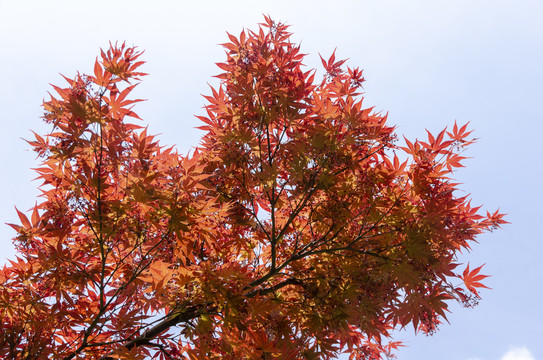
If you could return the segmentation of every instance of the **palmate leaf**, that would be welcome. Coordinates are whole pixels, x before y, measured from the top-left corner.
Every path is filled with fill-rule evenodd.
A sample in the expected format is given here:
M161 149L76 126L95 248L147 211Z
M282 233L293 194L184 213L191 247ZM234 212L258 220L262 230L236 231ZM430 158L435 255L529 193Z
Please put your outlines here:
M479 274L480 271L484 265L484 264L470 271L469 264L468 264L464 271L462 275L462 279L464 283L468 290L469 290L479 298L479 294L476 288L483 288L492 289L480 282L484 279L491 276Z

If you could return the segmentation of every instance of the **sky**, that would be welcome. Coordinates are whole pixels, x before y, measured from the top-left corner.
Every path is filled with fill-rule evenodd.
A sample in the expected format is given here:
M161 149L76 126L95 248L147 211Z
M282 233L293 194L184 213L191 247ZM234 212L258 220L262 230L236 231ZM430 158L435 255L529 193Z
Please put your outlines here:
M32 207L38 194L33 170L38 164L23 138L31 139L30 129L43 134L47 129L40 119L42 112L40 105L51 89L50 83L63 84L59 73L72 77L77 71L90 72L100 48L106 48L109 41L124 41L145 50L145 71L150 74L138 88L135 95L148 100L135 109L165 146L176 144L180 152L186 152L199 143L198 121L193 115L203 115L204 98L219 71L214 64L226 58L219 44L227 41L226 31L237 34L244 28L255 29L264 14L291 25L294 41L300 42L308 69L320 66L319 53L326 57L336 49L337 58L348 58L348 66L365 69L365 105L389 113L389 122L397 126L397 133L410 139L426 137L425 129L435 132L453 124L469 122L479 140L467 151L466 167L457 172L457 179L476 204L493 211L499 207L510 223L501 230L481 236L471 252L461 256L473 266L485 263L484 273L493 275L486 283L493 290L483 290L480 305L470 310L451 304L448 320L434 336L414 335L410 329L394 334L407 345L397 353L399 360L543 360L541 286L543 243L540 208L543 203L543 192L539 188L543 176L541 138L543 125L543 0L452 0L265 1L152 1L126 0L63 1L0 0L0 241L0 265L14 256L11 240L15 233L3 223L17 223L14 206L24 211Z

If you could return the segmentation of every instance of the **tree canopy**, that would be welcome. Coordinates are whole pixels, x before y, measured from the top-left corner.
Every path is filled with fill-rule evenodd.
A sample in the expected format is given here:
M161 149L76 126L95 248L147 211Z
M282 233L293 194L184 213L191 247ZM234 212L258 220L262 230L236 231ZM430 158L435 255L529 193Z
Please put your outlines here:
M14 242L18 255L0 270L0 357L12 359L331 359L348 352L351 359L383 359L400 344L390 339L391 330L407 326L431 334L446 317L448 302L456 300L469 307L477 301L484 277L478 267L461 266L457 255L483 233L505 222L499 211L484 214L460 194L452 176L463 160L462 151L473 142L466 124L426 136L426 141L405 139L403 147L385 115L364 106L360 90L364 79L361 71L332 56L322 60L324 77L316 81L316 70L305 70L299 46L291 42L287 26L267 18L256 31L242 31L239 36L228 35L225 61L218 64L220 85L210 90L200 128L205 132L199 146L190 154L179 154L174 147L163 147L139 122L130 93L145 74L141 72L140 50L115 43L96 60L93 73L66 79L68 87L54 87L56 94L44 103L45 119L52 131L28 141L42 162L36 170L43 194L29 214L17 210L21 223L10 225L18 232Z

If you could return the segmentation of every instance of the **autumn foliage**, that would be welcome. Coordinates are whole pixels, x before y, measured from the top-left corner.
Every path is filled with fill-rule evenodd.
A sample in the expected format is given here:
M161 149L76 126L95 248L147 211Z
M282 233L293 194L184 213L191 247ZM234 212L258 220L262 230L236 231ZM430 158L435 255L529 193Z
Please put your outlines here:
M291 42L286 26L266 18L257 31L244 31L237 37L229 35L225 62L218 64L220 86L210 92L200 128L205 132L199 147L187 156L161 144L140 125L130 93L145 74L140 72L140 52L134 48L113 44L95 63L93 74L66 78L68 87L54 87L56 94L44 104L44 120L51 125L51 132L28 141L42 161L36 170L43 195L28 213L17 210L21 223L10 225L18 232L14 242L19 255L0 270L0 359L330 359L347 352L351 359L379 359L389 355L399 344L388 338L392 329L408 326L430 334L446 316L448 302L455 300L469 306L478 298L477 288L484 287L479 269L460 266L456 256L473 242L478 234L494 229L504 222L499 212L482 214L458 190L451 176L464 158L459 154L471 143L466 125L452 127L422 141L399 140L385 116L365 107L361 96L362 72L335 58L323 59L324 77L316 81L315 71L305 69L299 47Z

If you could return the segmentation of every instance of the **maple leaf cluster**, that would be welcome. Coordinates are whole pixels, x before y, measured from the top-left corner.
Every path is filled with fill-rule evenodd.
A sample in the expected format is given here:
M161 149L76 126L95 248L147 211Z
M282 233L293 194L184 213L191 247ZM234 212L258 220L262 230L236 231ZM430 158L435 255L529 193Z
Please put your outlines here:
M321 82L315 80L315 70L304 70L299 46L291 42L288 27L267 17L256 32L243 30L238 37L229 34L225 62L219 64L220 87L211 89L200 128L206 132L194 153L182 156L172 147L164 147L138 123L130 93L145 74L139 72L141 51L117 43L101 53L90 75L78 74L44 104L44 120L52 126L52 131L29 142L43 162L37 170L42 196L29 216L17 209L21 224L11 224L18 234L14 241L18 255L0 270L0 357L12 359L331 359L348 352L351 359L380 359L391 354L400 344L389 339L392 329L413 325L415 330L431 334L446 316L448 302L455 299L469 306L478 296L477 288L484 287L479 268L456 273L458 252L468 248L477 235L505 223L499 211L482 217L466 196L461 198L450 176L464 158L460 154L471 142L466 124L421 141L405 141L405 146L397 146L394 129L383 115L363 106L361 94L362 70L345 67L345 60L322 59L325 73Z

